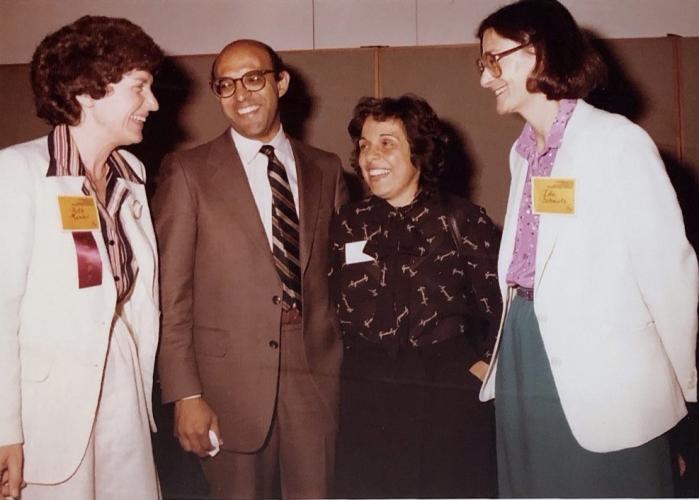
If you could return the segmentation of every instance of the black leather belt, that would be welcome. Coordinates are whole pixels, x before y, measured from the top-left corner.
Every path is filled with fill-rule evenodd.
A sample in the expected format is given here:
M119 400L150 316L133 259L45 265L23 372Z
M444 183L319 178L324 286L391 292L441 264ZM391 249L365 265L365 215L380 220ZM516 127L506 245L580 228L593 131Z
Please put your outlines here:
M534 292L533 288L527 288L518 286L516 287L515 288L515 293L520 297L525 299L529 301L533 301L534 297Z

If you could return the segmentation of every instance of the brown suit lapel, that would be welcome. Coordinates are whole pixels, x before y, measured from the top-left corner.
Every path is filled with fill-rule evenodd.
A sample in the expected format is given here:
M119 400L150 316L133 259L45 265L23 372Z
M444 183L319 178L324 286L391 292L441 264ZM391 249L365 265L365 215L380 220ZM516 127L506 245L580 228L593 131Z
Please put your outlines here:
M275 265L269 245L245 171L230 134L229 129L212 143L207 162L212 171L211 180L211 188L216 197L222 201L223 209L235 221L237 226L242 228L242 233L258 248L260 256L266 256L272 266ZM240 238L241 234L222 234L222 237Z
M318 214L318 210L320 199L323 172L316 164L308 150L299 142L290 138L296 164L299 185L300 223L300 258L302 274L305 274L312 248L315 240L314 236Z

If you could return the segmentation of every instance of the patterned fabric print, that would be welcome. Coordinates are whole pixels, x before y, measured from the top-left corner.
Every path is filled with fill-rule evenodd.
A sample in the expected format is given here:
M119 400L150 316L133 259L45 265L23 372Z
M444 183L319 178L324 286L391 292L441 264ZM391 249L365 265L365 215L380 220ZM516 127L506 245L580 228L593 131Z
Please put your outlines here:
M273 254L277 270L283 286L283 306L286 311L294 307L301 309L301 284L299 230L299 222L293 197L287 176L284 167L274 153L274 148L269 145L265 145L259 150L269 158L268 167L268 176L272 192L272 220Z
M468 334L473 350L472 362L489 357L496 333L501 307L496 271L498 231L482 209L462 199L454 203L454 213L462 238L460 252L454 246L447 213L441 195L422 192L410 206L396 209L378 197L370 197L360 202L344 206L333 221L330 234L332 243L330 282L343 334L346 339L359 336L371 342L380 343L391 353L408 346L415 347L440 342L460 334ZM367 241L363 251L375 260L359 263L346 263L345 244L357 241Z
M577 100L561 100L558 113L555 119L542 151L537 151L536 137L533 127L527 123L516 143L515 147L518 154L527 159L529 167L519 210L517 230L513 255L507 275L507 283L533 289L535 271L536 253L536 247L538 238L539 216L532 213L532 176L549 177L551 173L558 151L562 142L566 126L575 108Z
M97 203L100 221L101 232L107 249L117 292L117 299L119 303L127 298L138 273L138 264L134 258L131 246L120 222L119 213L128 192L128 187L123 180L139 184L143 182L118 152L114 150L107 160L108 167L105 205L100 202L94 189L86 176L82 188L83 194L93 196ZM80 158L76 144L71 140L67 125L58 125L49 135L48 143L50 160L47 176L85 176L85 168Z

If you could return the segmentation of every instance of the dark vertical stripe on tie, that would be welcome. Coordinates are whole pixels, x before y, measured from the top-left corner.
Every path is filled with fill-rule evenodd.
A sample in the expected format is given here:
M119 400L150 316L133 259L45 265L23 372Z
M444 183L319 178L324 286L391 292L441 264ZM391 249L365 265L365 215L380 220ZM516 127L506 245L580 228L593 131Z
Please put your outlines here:
M283 165L276 157L273 146L263 145L260 151L268 157L268 176L272 193L272 237L273 254L277 270L283 286L283 306L285 310L295 306L301 310L301 283L299 237L299 222L287 175Z

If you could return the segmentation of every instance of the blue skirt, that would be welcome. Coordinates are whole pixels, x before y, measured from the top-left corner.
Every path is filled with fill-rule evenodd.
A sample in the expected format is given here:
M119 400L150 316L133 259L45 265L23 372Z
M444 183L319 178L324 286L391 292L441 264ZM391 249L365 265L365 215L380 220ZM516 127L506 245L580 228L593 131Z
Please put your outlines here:
M562 409L531 301L515 296L508 313L500 345L496 378L496 427L499 495L506 498L517 497L535 498L556 497L560 498L581 497L673 497L671 460L668 437L663 435L641 446L608 453L595 453L582 448L573 436Z

